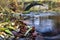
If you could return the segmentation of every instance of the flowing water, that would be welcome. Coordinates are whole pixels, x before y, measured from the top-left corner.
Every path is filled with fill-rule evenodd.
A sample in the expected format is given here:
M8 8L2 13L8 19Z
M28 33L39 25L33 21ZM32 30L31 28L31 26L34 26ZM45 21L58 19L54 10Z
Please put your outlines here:
M60 17L57 13L49 12L45 13L35 12L31 12L29 14L25 14L21 15L25 18L24 22L31 26L34 26L35 27L37 32L40 33L44 33L53 32L55 30L55 26L58 25L56 23L60 24L60 20L59 22L60 18ZM46 38L46 40L47 40L47 39ZM51 40L52 40L52 39L51 38Z

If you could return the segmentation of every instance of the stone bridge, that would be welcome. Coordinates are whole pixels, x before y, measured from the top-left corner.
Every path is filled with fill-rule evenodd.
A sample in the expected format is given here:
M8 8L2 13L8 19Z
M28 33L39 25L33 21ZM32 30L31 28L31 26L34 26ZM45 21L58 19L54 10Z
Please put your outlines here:
M38 5L45 6L43 3L37 2L32 2L28 3L30 2L25 2L24 5L24 11L28 11L31 7Z

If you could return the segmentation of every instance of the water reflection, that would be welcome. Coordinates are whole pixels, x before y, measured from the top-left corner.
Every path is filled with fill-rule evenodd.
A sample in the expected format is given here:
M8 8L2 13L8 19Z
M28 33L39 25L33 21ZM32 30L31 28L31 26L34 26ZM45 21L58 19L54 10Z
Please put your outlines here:
M50 12L52 13L49 12L45 13L33 12L28 13L30 14L23 14L23 16L24 16L26 20L23 20L28 22L25 22L29 25L34 26L35 26L35 27L37 31L42 33L46 32L50 32L54 30L54 28L53 28L55 25L55 20L57 20L56 17L57 19L57 14L55 13ZM51 18L50 19L50 17L51 17ZM54 17L54 18L53 19L53 17Z
M42 25L38 27L39 31L42 33L48 32L52 32L53 31L54 21L50 19L46 19L48 20L42 20L40 25ZM40 28L39 29L39 27L40 27Z
M57 15L56 13L52 13L52 12L50 13L50 12L47 12L47 13L40 13L40 12L31 12L29 14L22 14L22 15L26 20L23 21L29 25L31 26L34 26L36 29L37 32L44 34L44 33L49 33L52 32L54 34L56 33L56 27L59 27L60 30L60 26L58 25L57 24L59 24L60 23L60 16ZM52 39L55 39L55 37L45 37L49 39L45 39L48 40L51 39L52 40ZM51 34L48 34L48 35L51 35ZM56 38L59 38L56 36ZM56 23L58 23L56 24ZM51 39L51 38L53 38ZM57 26L56 25L57 25ZM58 30L58 29L57 29ZM58 31L57 32L58 32ZM60 31L59 31L60 32Z
M25 14L23 15L28 17L29 15L29 19L27 19L28 22L26 23L32 26L35 26L36 30L42 33L46 32L50 32L53 31L54 22L56 22L52 19L49 19L49 16L56 16L55 12L54 14L52 13L46 12L48 13L41 13L33 12L28 13L30 14Z

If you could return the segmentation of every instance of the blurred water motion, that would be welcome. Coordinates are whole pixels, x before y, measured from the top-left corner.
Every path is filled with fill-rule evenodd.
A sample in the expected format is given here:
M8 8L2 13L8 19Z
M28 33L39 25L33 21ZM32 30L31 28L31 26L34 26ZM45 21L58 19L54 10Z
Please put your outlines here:
M40 29L38 28L40 32L44 32L42 33L47 32L52 32L53 30L54 23L53 20L46 19L48 20L43 20L41 21L41 25Z
M60 25L60 16L57 13L53 13L53 12L39 13L39 12L30 12L29 14L23 14L23 17L27 18L23 21L28 24L28 25L33 26L36 28L36 30L38 33L41 33L44 34L44 33L47 33L45 36L47 35L48 37L45 37L46 39L45 40L50 40L50 39L53 40L54 39L56 40L56 39L59 39L59 37L57 36L55 37L53 36L53 37L49 37L51 34L49 34L51 31L53 34L56 34L56 31L58 32L57 30L58 30L58 26L60 30L60 26L59 25ZM57 29L57 30L56 29ZM60 31L59 32L60 32Z
M47 12L49 13L39 13L35 12L31 12L28 14L23 14L28 17L29 15L30 17L31 18L27 19L28 21L26 23L36 27L36 29L40 32L46 32L53 31L53 29L52 29L54 25L55 20L51 19L49 19L49 16L56 16L58 14L53 13L55 14L51 13Z

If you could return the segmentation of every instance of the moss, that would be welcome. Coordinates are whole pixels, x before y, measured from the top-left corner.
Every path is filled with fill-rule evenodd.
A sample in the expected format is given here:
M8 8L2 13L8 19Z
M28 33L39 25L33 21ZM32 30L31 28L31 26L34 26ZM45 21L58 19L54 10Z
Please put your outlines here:
M24 11L23 14L27 14L30 13L30 9L29 11Z

